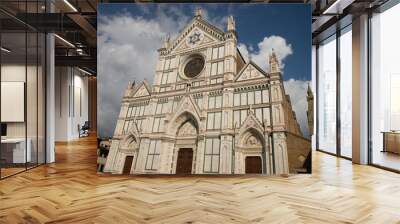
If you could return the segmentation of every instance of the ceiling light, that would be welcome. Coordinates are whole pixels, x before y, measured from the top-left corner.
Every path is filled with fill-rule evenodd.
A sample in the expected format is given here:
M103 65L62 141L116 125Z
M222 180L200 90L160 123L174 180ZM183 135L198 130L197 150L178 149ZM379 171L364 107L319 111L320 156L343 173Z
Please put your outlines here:
M70 42L60 36L56 34L54 34L55 36L56 37L68 45L74 48L75 48L75 45L74 45Z
M327 8L322 14L339 14L343 13L343 9L350 5L355 0L337 0Z
M323 14L327 14L330 13L331 10L335 8L340 1L341 0L336 0L336 1L325 10L324 10Z
M3 51L7 53L10 53L12 51L6 48L2 47L1 46L1 51Z
M64 3L68 5L74 12L78 12L78 11L68 0L64 0Z
M78 71L79 70L84 73L90 76L93 75L91 73L85 70L78 67Z

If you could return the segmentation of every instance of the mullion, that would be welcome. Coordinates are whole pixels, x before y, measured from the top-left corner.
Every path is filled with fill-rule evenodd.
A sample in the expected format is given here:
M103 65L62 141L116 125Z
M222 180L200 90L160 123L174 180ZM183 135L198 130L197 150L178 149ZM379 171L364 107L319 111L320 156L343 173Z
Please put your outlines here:
M336 36L336 152L337 156L341 157L341 114L340 105L341 101L340 92L340 82L341 70L340 72L341 67L340 62L340 41L341 31L337 29Z
M40 33L36 32L36 126L36 166L38 166L39 162L39 81L38 83L39 72L38 68L39 64L39 34ZM36 11L38 14L39 10L38 5L39 4L37 0L36 5Z
M214 144L214 140L212 137L211 142L211 152L210 159L211 157L210 161L211 165L210 168L210 172L213 172L213 158ZM214 117L215 119L215 116Z
M156 150L158 141L155 141L154 146L154 150L152 156L152 160L150 169L153 170L154 161L155 151Z
M212 124L213 128L211 129L215 130L216 128L216 112L212 113L214 114L213 119L213 126Z
M1 109L2 111L1 102L1 86L2 74L1 69L2 65L1 61L2 63L2 54L0 51L0 124L2 124L1 119ZM1 29L2 27L2 23L0 23L0 47L2 47L2 33ZM0 163L0 179L2 179L2 173L1 175L2 168L1 164L2 166L1 160ZM0 144L0 157L1 159L2 149L2 144Z
M28 147L27 140L27 130L28 132L27 125L27 85L28 77L27 79L28 67L27 69L28 63L28 25L26 22L25 29L25 85L24 92L25 90L24 97L25 97L24 104L24 112L25 132L25 170L27 170L27 148ZM25 17L25 21L27 21L27 1L25 1L25 14L24 12Z

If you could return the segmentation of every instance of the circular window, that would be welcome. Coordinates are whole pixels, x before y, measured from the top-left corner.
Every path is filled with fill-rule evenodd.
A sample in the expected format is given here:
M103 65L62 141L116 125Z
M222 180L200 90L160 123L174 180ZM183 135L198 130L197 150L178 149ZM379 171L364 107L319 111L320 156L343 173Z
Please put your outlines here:
M185 76L189 78L193 78L200 74L200 73L203 69L205 64L204 58L203 57L199 55L195 55L189 59L184 68L184 72Z

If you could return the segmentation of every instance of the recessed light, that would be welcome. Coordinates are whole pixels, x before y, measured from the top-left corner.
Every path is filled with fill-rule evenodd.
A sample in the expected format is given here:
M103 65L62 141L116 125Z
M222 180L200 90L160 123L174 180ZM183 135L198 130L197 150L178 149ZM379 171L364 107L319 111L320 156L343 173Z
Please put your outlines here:
M3 51L7 53L10 53L12 51L4 47L1 47L1 51Z
M85 70L78 67L78 71L79 70L84 73L90 76L93 75L91 73Z
M78 11L68 0L64 0L64 3L68 5L74 12L78 12Z
M56 34L53 35L68 45L74 48L75 48L75 44L74 46L73 44L62 37Z

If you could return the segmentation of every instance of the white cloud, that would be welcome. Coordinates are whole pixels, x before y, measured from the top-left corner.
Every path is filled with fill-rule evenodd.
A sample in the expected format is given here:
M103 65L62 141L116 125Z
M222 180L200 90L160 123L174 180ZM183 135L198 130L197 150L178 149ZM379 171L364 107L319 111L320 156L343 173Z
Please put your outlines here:
M288 94L289 94L291 101L292 105L292 109L295 111L298 123L300 124L300 127L304 136L308 138L309 136L308 122L307 115L308 104L307 99L307 91L309 83L309 81L298 80L292 79L288 79L290 80L284 81L284 87L287 95Z
M146 78L152 84L156 64L158 56L157 49L162 47L162 39L169 33L173 36L186 25L190 18L180 11L171 7L167 7L160 5L157 10L153 19L147 20L140 17L134 17L126 13L121 14L109 17L99 16L98 33L98 87L99 95L98 116L99 136L112 136L116 124L116 120L119 114L121 99L128 82L134 80L138 83Z
M135 81L139 83L146 78L152 84L158 55L156 50L162 46L162 40L167 34L171 35L172 41L178 34L188 23L193 17L189 14L180 6L170 7L164 4L159 4L156 9L152 19L147 19L129 14L126 9L121 9L121 13L113 16L100 16L98 27L98 92L99 96L98 117L98 124L99 136L112 136L116 123L116 119L119 115L120 105L123 93L129 81ZM203 10L203 17L212 24L222 29L226 26L227 16L211 15L205 10ZM148 8L139 3L138 5L143 14L149 14Z
M283 37L273 35L265 38L257 44L258 49L254 49L252 46L248 46L245 44L239 42L238 47L247 62L250 56L251 60L255 62L259 66L266 71L270 70L269 69L269 56L272 52L272 48L276 54L283 69L284 65L283 60L294 52L292 49L291 44L287 43ZM247 55L247 57L244 56Z
M214 16L209 15L208 11L207 11L203 9L202 12L202 16L206 21L215 26L224 31L225 30L228 18L229 17L225 16L213 15Z
M121 99L128 82L135 81L138 83L145 79L152 83L158 56L157 49L162 47L162 40L167 34L171 34L172 41L193 17L180 7L169 7L164 4L160 4L157 8L152 19L144 19L143 17L133 16L122 9L120 14L108 17L100 16L98 26L98 94L99 98L98 113L98 124L99 136L112 136L115 128L117 118L119 114ZM266 70L268 69L268 54L274 49L281 61L292 53L291 45L286 43L284 38L277 36L270 36L263 39L256 47L239 43L238 47L245 58L251 55L252 59L261 67ZM208 11L203 11L204 18L212 24L224 30L226 24L227 16L211 15ZM141 7L146 15L146 7Z

